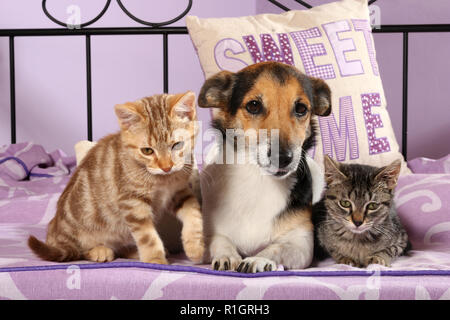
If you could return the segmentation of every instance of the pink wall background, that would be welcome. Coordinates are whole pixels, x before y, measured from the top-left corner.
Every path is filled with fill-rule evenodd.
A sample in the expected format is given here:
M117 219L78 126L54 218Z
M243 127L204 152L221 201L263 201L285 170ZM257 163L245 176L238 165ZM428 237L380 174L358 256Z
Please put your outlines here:
M49 152L59 147L69 154L73 154L73 145L78 141L86 138L86 101L84 37L33 37L16 39L17 142L33 140L44 145ZM116 131L118 127L113 110L115 104L162 92L162 36L94 36L92 40L93 130L94 140ZM450 34L412 34L410 38L409 117L408 159L420 156L437 158L450 153L450 104L447 97L450 87L448 77L450 70ZM401 139L401 101L402 35L377 35L375 39L378 59L392 121L399 143ZM450 2L446 0L380 0L375 3L381 8L381 24L450 23ZM169 36L169 92L181 92L189 89L198 92L204 80L198 60L188 35ZM15 0L1 0L0 5L0 29L13 28L53 28L58 27L45 16L41 9L41 1ZM190 14L202 17L218 17L251 15L261 13L278 13L282 11L266 0L194 0ZM142 19L154 21L168 20L182 12L189 1L175 0L153 1L123 0L129 10ZM8 38L0 38L0 145L10 143ZM88 21L98 14L106 1L78 0L48 0L48 10L62 21L67 19L66 7L75 3L81 7L82 21ZM93 27L116 27L141 26L122 13L116 2L112 1L108 12ZM199 117L206 127L209 120L209 110L199 109ZM279 0L292 9L302 9L294 0ZM331 1L309 0L311 4L316 5ZM183 19L173 25L185 26Z

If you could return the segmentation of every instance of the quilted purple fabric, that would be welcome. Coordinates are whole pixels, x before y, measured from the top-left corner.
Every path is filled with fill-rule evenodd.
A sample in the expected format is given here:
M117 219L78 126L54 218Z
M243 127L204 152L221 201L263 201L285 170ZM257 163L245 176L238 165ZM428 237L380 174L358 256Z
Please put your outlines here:
M436 160L423 157L414 159L408 162L408 166L412 171L414 173L446 173L450 174L450 154L446 156Z
M31 180L66 175L70 174L71 169L75 168L75 158L66 156L61 150L56 150L51 153L46 152L43 146L35 144L31 142L24 142L22 143L0 146L0 174L14 180Z
M69 178L65 175L29 181L18 181L0 172L0 299L450 299L450 174L415 174L402 177L396 190L396 201L399 214L410 236L413 246L411 254L396 260L390 268L372 265L365 269L336 264L329 259L319 263L314 263L309 269L269 272L252 275L231 272L212 271L208 265L193 266L182 256L168 257L171 264L167 266L142 263L137 261L120 259L109 263L97 264L84 261L76 261L72 263L54 263L40 260L31 253L26 244L27 237L31 233L41 239L45 238L47 224L54 215L57 200Z

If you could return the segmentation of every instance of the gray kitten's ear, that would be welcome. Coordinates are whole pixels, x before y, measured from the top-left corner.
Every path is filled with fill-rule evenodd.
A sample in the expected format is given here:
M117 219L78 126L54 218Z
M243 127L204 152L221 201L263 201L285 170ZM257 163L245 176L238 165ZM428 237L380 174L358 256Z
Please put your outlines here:
M398 178L401 170L401 161L402 160L398 159L393 162L387 166L380 168L377 172L374 179L380 183L385 185L388 189L393 189L396 187Z
M340 164L327 155L324 155L325 180L327 184L327 185L331 185L340 183L347 179L347 176L340 171Z
M229 104L235 79L235 74L231 72L227 71L221 71L206 80L201 89L198 99L198 103L199 107L206 108L226 108Z
M312 83L313 91L313 111L315 115L322 116L327 116L331 114L332 107L331 98L331 90L325 81L319 78L309 77Z

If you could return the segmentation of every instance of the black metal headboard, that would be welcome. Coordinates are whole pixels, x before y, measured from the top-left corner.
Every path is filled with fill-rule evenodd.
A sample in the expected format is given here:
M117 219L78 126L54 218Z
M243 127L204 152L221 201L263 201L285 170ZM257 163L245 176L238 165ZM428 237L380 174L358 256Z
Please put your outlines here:
M169 35L182 34L188 34L187 27L174 27L169 25L185 17L191 9L193 0L187 0L187 6L185 10L173 19L162 22L151 22L139 19L130 12L123 4L121 0L116 0L119 6L125 14L135 21L146 27L102 28L85 28L100 19L109 8L111 0L107 0L103 10L94 18L87 22L74 25L63 23L52 16L47 9L46 4L47 0L42 0L42 10L50 20L65 28L25 29L0 29L0 37L9 37L10 93L10 112L11 134L11 143L16 143L16 103L15 80L15 48L14 41L16 37L51 36L85 36L85 44L87 99L87 139L92 140L93 133L92 124L92 92L91 69L91 35L134 35L151 34L162 35L163 47L163 89L166 94L169 89L169 74L168 47ZM403 33L403 81L402 86L403 90L402 99L402 154L407 160L408 110L408 43L410 33L437 32L450 32L450 24L428 24L424 25L380 25L373 29L373 33ZM286 11L291 10L276 0L268 0L269 2ZM303 0L294 0L308 9L313 7ZM370 0L369 4L373 3L377 0Z
M267 0L270 2L283 10L287 11L291 10L290 9L282 4L275 0ZM309 4L305 1L299 0L295 0L295 1L308 9L312 8L313 6ZM368 3L370 5L377 1L378 0L369 0Z

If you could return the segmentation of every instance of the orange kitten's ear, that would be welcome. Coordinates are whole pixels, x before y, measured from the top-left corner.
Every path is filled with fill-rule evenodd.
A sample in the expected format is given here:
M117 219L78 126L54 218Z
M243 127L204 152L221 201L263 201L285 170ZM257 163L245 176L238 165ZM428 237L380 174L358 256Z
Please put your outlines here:
M196 114L195 99L196 101L195 92L189 91L184 94L175 95L172 100L175 101L172 106L170 113L171 117L176 118L183 121L191 121L196 118ZM172 101L168 102L172 104Z
M396 187L398 178L401 170L401 160L398 159L393 162L387 166L380 168L375 177L375 180L379 181L380 183L384 183L387 187L389 189L393 189Z
M346 177L340 170L340 164L327 155L324 155L325 180L328 186L329 185L336 184L341 182L347 179L347 175Z
M128 102L128 103L116 105L115 108L115 112L118 118L119 122L121 128L126 130L135 125L144 119L141 113L140 106L137 104Z

